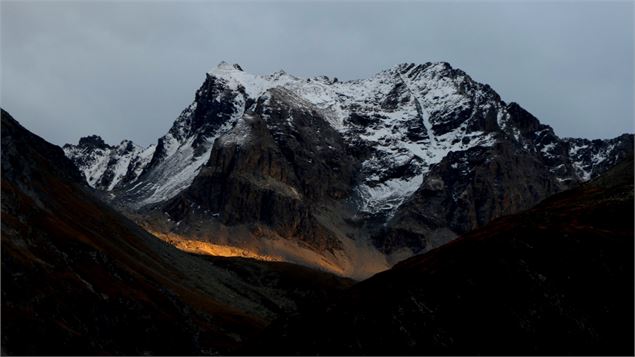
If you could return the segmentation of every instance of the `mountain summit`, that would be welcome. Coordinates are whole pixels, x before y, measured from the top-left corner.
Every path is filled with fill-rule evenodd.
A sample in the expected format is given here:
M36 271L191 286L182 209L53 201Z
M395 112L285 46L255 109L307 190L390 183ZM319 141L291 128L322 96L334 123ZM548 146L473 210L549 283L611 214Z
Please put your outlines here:
M402 63L363 80L342 81L325 77L299 78L282 71L267 75L249 74L236 64L221 63L207 74L192 103L178 117L169 131L154 146L144 149L133 146L104 147L67 144L63 149L83 173L89 185L109 193L113 202L153 233L185 249L203 252L219 245L274 259L295 262L358 278L384 270L403 258L435 248L470 230L484 225L494 218L533 206L544 198L599 175L633 151L633 135L623 135L611 140L563 139L518 104L505 102L489 85L478 83L464 72L444 62L419 64Z

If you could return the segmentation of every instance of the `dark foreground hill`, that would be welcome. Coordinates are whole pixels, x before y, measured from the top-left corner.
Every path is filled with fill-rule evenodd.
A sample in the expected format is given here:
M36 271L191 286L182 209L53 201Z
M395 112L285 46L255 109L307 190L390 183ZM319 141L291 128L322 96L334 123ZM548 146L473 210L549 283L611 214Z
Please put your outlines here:
M228 353L282 314L292 313L300 306L323 301L332 293L350 286L350 280L286 263L256 262L245 259L211 258L189 255L157 239L97 199L85 185L78 171L59 147L50 144L25 129L6 112L2 112L2 354L87 354L182 354L186 355Z
M278 323L261 336L260 344L247 352L286 354L477 355L633 355L634 318L633 231L634 214L633 187L633 157L597 179L578 188L555 195L534 208L519 214L503 217L444 246L408 260L351 288L338 302Z

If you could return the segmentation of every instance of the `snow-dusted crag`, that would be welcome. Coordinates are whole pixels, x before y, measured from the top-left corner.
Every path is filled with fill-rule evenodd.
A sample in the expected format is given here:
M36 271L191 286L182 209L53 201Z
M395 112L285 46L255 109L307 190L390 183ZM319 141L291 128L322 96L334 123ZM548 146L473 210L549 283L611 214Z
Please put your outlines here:
M266 255L360 277L388 267L398 259L435 247L500 215L512 213L528 207L550 195L596 176L633 152L633 135L625 135L609 140L559 139L550 127L543 124L516 103L505 103L490 86L473 81L466 73L445 63L400 64L363 80L343 81L327 77L299 78L281 71L266 76L246 73L239 65L222 62L207 75L193 102L155 146L142 150L127 142L113 148L94 138L83 138L78 146L66 145L65 150L81 170L92 187L111 192L116 202L138 212L135 217L151 230L161 235L236 246Z
M78 145L65 144L63 148L66 156L70 158L79 169L90 186L99 190L108 191L134 183L139 177L151 159L155 149L154 144L144 149L128 140L124 140L118 146L111 146L105 143L101 137L94 135L81 138Z

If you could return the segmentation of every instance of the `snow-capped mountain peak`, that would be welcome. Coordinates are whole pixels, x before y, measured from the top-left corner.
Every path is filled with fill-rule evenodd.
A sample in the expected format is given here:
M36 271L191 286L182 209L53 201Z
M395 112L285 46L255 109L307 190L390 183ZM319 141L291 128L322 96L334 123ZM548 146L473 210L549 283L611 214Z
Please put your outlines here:
M163 185L155 183L146 189L146 195L154 191L162 193L144 201L148 203L173 196L192 181L208 157L215 139L229 133L246 111L252 110L257 100L272 88L283 87L317 108L330 124L350 142L370 147L369 154L361 164L362 172L367 172L356 189L365 211L376 212L382 207L393 210L419 186L429 167L441 161L449 152L468 149L475 146L492 146L497 138L505 133L523 141L516 126L507 126L507 106L489 86L473 81L467 74L445 62L419 64L401 63L363 80L341 81L324 76L303 79L280 70L268 75L261 75L245 72L240 65L223 61L209 72L193 103L184 110L168 133L160 139L148 169L155 172L164 171ZM398 177L383 174L404 165L409 175ZM83 140L103 149L103 142L93 138ZM170 168L155 169L171 161ZM91 177L104 171L100 169L91 171ZM162 185L175 188L163 192ZM179 173L169 173L177 168ZM95 165L100 161L92 160Z
M152 218L155 228L206 240L227 239L223 243L243 245L291 254L294 262L317 262L347 270L351 275L372 273L400 258L435 247L498 216L527 208L550 195L596 176L633 151L633 135L626 135L610 140L563 139L516 103L505 103L489 85L477 82L464 72L444 62L418 64L401 63L364 79L342 81L325 76L299 78L282 70L263 75L246 72L239 65L223 62L208 72L191 105L184 109L168 132L154 146L144 149L126 141L112 147L97 137L82 138L79 145L66 145L65 152L80 168L91 186L112 193L113 200ZM317 256L296 253L298 242L316 252ZM364 267L356 257L373 256L373 267ZM252 232L233 237L230 226Z
M156 203L171 199L187 188L208 162L216 140L227 145L242 142L242 137L249 137L258 118L254 112L258 103L265 107L272 105L270 101L272 91L282 89L286 99L276 105L303 108L302 113L323 119L340 135L354 155L359 167L349 199L362 213L390 217L420 188L429 172L452 153L467 152L475 148L491 148L502 142L510 142L544 161L558 185L592 178L590 165L580 163L585 144L559 140L548 126L543 125L516 104L506 104L489 85L476 82L469 75L445 62L401 63L365 79L342 81L324 76L300 78L281 70L265 75L248 73L238 64L222 62L208 73L192 104L183 111L167 134L161 138L151 152L150 158L137 167L139 181L123 187L124 199L138 206ZM87 159L83 164L92 168L87 171L89 184L113 190L121 180L106 180L109 185L98 185L99 177L105 173L105 160ZM101 142L93 138L85 142L94 144L96 157L104 157L121 149L104 149ZM590 159L600 162L598 155L615 155L611 148L595 152ZM296 119L290 110L284 122L293 128ZM269 127L276 139L280 128ZM264 120L271 108L261 108ZM69 156L82 156L70 151ZM278 122L266 120L270 126ZM108 153L97 154L101 150Z

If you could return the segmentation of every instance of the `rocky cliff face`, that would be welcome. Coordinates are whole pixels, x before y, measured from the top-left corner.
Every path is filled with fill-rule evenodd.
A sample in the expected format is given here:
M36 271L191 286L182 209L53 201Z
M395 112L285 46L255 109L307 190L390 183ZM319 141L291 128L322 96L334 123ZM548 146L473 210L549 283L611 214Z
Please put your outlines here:
M143 151L149 159L131 169L134 159L130 159L125 175L108 175L96 158L111 148L95 145L85 150L70 146L66 149L93 186L111 192L116 204L134 212L136 219L150 229L191 239L247 247L306 264L339 268L340 273L349 274L364 261L374 261L360 276L384 269L396 261L450 241L457 235L485 224L496 217L530 207L550 195L593 178L633 151L633 135L625 135L609 140L562 139L516 103L505 103L490 86L473 81L466 73L445 63L399 64L368 79L342 82L328 77L298 78L281 71L265 76L247 74L240 66L223 63L208 73L192 104L181 113L168 133L158 141L157 147ZM111 177L128 177L115 182Z
M354 160L346 152L346 146L340 135L330 126L313 105L287 90L276 87L259 99L252 111L245 112L240 121L225 135L215 142L208 163L204 166L188 188L167 203L164 208L172 220L180 221L192 214L193 209L213 212L223 224L233 225L258 222L270 227L281 236L287 238L296 238L317 250L331 250L340 248L340 244L333 234L319 225L311 210L315 204L343 198L350 194L353 176Z

